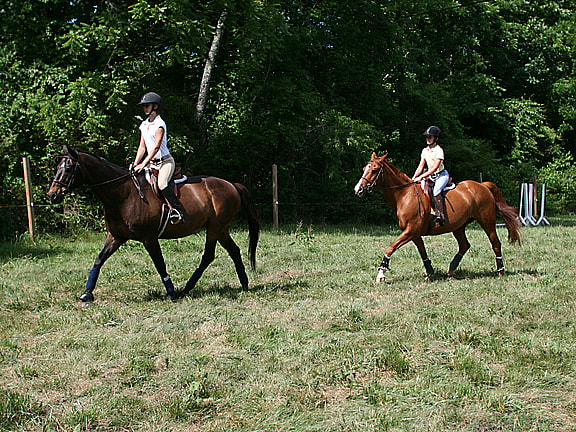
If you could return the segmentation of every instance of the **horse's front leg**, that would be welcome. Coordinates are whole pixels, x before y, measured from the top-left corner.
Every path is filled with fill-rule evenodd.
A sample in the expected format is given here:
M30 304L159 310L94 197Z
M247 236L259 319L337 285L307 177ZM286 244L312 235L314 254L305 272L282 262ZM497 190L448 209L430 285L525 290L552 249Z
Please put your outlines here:
M85 291L79 298L82 302L89 302L94 301L93 290L95 289L96 283L100 273L100 270L105 261L122 245L126 242L126 239L115 238L112 234L108 233L103 247L95 261L88 278Z
M419 253L423 262L427 275L426 279L431 280L435 272L427 253L422 237L417 237L412 240L416 246Z
M154 264L156 269L160 276L165 287L167 292L166 297L167 300L176 300L176 297L174 293L174 286L168 273L166 267L158 239L154 239L148 240L143 241L144 246L148 252Z
M382 261L378 269L376 280L377 283L384 282L385 280L385 272L390 271L389 266L391 255L398 249L413 239L414 234L410 228L406 228L402 233L386 250Z

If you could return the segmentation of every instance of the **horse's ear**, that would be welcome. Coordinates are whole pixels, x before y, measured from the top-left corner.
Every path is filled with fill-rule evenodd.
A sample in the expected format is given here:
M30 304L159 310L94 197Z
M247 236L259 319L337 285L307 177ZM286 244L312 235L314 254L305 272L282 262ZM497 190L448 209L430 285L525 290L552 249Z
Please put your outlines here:
M386 151L382 157L382 158L386 158L388 155L388 151Z
M373 152L372 156L371 157L372 161L373 160L377 158L376 152Z
M74 159L78 159L78 154L74 149L69 147L66 145L63 146L64 153L68 155Z

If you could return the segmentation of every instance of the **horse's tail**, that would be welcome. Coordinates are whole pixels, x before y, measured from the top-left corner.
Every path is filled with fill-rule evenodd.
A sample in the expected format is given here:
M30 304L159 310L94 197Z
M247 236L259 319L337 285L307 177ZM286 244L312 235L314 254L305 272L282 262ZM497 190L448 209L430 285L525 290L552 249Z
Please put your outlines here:
M502 216L508 231L508 239L511 243L518 242L520 245L520 233L517 209L509 205L504 198L499 188L493 182L483 182L482 185L486 186L491 192L494 197L498 213Z
M256 270L256 250L259 238L259 234L261 226L257 211L256 206L248 189L243 185L239 183L233 183L240 196L243 210L248 222L249 230L249 245L248 249L249 257L252 269Z

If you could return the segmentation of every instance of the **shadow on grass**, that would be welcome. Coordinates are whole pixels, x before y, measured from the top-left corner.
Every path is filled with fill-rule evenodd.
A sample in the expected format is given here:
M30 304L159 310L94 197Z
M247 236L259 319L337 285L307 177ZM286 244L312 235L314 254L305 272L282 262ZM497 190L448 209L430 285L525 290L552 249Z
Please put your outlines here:
M13 259L24 258L26 257L31 258L45 258L54 255L64 254L70 251L70 248L59 246L43 247L39 247L31 245L21 245L13 243L3 242L0 245L0 263L5 263Z
M530 270L514 270L512 271L506 270L502 276L496 270L489 270L474 272L467 270L460 271L456 271L455 276L450 276L447 272L437 271L434 275L432 281L443 280L472 280L495 279L524 275L535 277L541 276L541 272Z
M248 289L244 289L236 285L227 285L214 286L204 289L195 289L186 296L183 296L182 290L176 290L175 294L178 300L185 298L194 299L199 299L215 295L219 297L233 300L238 298L241 293L267 293L265 292L276 293L279 291L290 291L296 289L306 288L308 284L301 281L292 281L280 284L276 283L271 285L261 284L252 285ZM164 301L166 297L166 292L161 290L150 290L143 297L143 301Z

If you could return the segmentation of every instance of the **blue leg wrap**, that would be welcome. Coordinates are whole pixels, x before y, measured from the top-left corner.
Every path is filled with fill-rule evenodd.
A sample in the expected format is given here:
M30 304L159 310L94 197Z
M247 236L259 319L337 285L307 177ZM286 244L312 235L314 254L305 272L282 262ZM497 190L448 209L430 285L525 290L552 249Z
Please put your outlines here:
M174 286L171 280L169 275L166 275L166 276L162 278L164 285L168 294L173 294L174 292Z
M454 258L450 264L450 269L454 271L455 270L456 270L460 263L463 257L463 255L459 253L457 254L456 254Z
M100 270L100 268L94 267L90 270L89 276L86 285L86 291L91 293L94 289L96 285L97 280L99 276Z
M435 272L431 263L430 259L427 259L423 261L423 263L425 267L426 272L428 276L432 276Z

